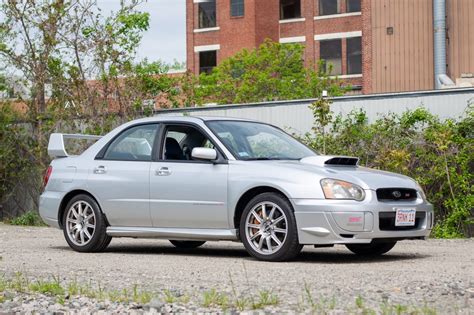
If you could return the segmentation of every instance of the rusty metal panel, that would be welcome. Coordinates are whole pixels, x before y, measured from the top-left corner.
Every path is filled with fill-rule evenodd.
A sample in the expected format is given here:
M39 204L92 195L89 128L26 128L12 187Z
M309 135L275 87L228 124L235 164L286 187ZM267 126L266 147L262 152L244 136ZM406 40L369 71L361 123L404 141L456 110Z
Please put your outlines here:
M448 74L454 81L463 74L474 73L474 0L447 0L447 15L448 41L447 46Z
M432 0L371 0L372 17L371 21L373 66L372 67L372 93L410 91L432 89L434 84L433 61L433 35Z

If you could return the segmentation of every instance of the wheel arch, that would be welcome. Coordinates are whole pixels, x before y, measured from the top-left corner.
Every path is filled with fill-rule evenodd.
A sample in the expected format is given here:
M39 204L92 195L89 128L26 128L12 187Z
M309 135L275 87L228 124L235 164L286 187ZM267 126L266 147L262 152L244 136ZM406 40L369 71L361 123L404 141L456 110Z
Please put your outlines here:
M260 185L262 186L257 186L249 189L244 192L240 197L236 204L234 211L233 221L233 225L235 229L239 230L240 222L240 218L246 206L251 199L260 194L265 193L271 192L276 193L280 195L289 201L291 206L290 198L282 189L271 186L265 185ZM292 209L293 211L293 206Z
M58 223L60 228L62 228L62 223L67 204L68 204L71 199L80 194L84 194L87 195L92 198L96 202L99 207L100 212L101 212L105 219L107 226L109 225L109 224L105 215L102 209L98 200L94 195L87 191L82 189L76 189L67 193L63 198L60 204L58 214Z

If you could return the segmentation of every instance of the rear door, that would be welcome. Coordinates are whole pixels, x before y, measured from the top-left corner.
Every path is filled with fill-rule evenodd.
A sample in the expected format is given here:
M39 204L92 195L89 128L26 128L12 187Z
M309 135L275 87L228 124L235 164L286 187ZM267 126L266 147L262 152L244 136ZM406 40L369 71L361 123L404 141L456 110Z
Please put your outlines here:
M150 186L149 177L151 162L154 151L154 145L159 126L157 123L136 125L123 131L109 143L94 161L88 180L89 189L97 198L111 226L151 226L149 202L149 190Z

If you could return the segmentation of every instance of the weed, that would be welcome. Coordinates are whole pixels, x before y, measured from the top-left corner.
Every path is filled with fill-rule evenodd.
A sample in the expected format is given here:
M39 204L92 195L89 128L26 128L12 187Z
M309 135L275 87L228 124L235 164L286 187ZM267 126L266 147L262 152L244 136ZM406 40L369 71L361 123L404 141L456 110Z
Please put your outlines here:
M45 226L45 225L38 213L34 211L29 211L18 217L12 219L7 222L8 224L22 226Z
M356 303L357 308L361 309L364 308L364 302L363 298L359 295L360 296L357 296L355 300L355 305Z
M279 301L278 297L270 291L266 290L263 290L259 292L259 294L258 301L252 305L253 310L254 309L258 309L263 308L266 306L276 305L280 302Z
M37 280L36 282L29 284L29 288L31 291L54 296L60 296L65 294L65 290L61 285L59 279L55 278L54 277L53 281L49 281Z
M165 303L171 304L177 302L178 298L175 293L170 290L166 289L164 290L163 291L163 299Z
M201 304L205 307L216 306L222 307L220 308L225 309L228 307L228 298L225 294L217 292L216 289L212 289L209 291L204 292L203 297L203 303Z

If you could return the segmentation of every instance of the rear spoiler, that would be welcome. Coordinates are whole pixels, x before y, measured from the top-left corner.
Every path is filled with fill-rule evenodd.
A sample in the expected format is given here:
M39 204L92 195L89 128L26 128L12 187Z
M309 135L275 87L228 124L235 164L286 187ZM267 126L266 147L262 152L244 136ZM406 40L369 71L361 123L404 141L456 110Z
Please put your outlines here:
M67 157L69 156L66 151L64 143L64 139L69 139L92 140L98 140L103 137L101 136L94 135L72 134L52 133L50 136L48 146L48 153L50 157L54 158Z

